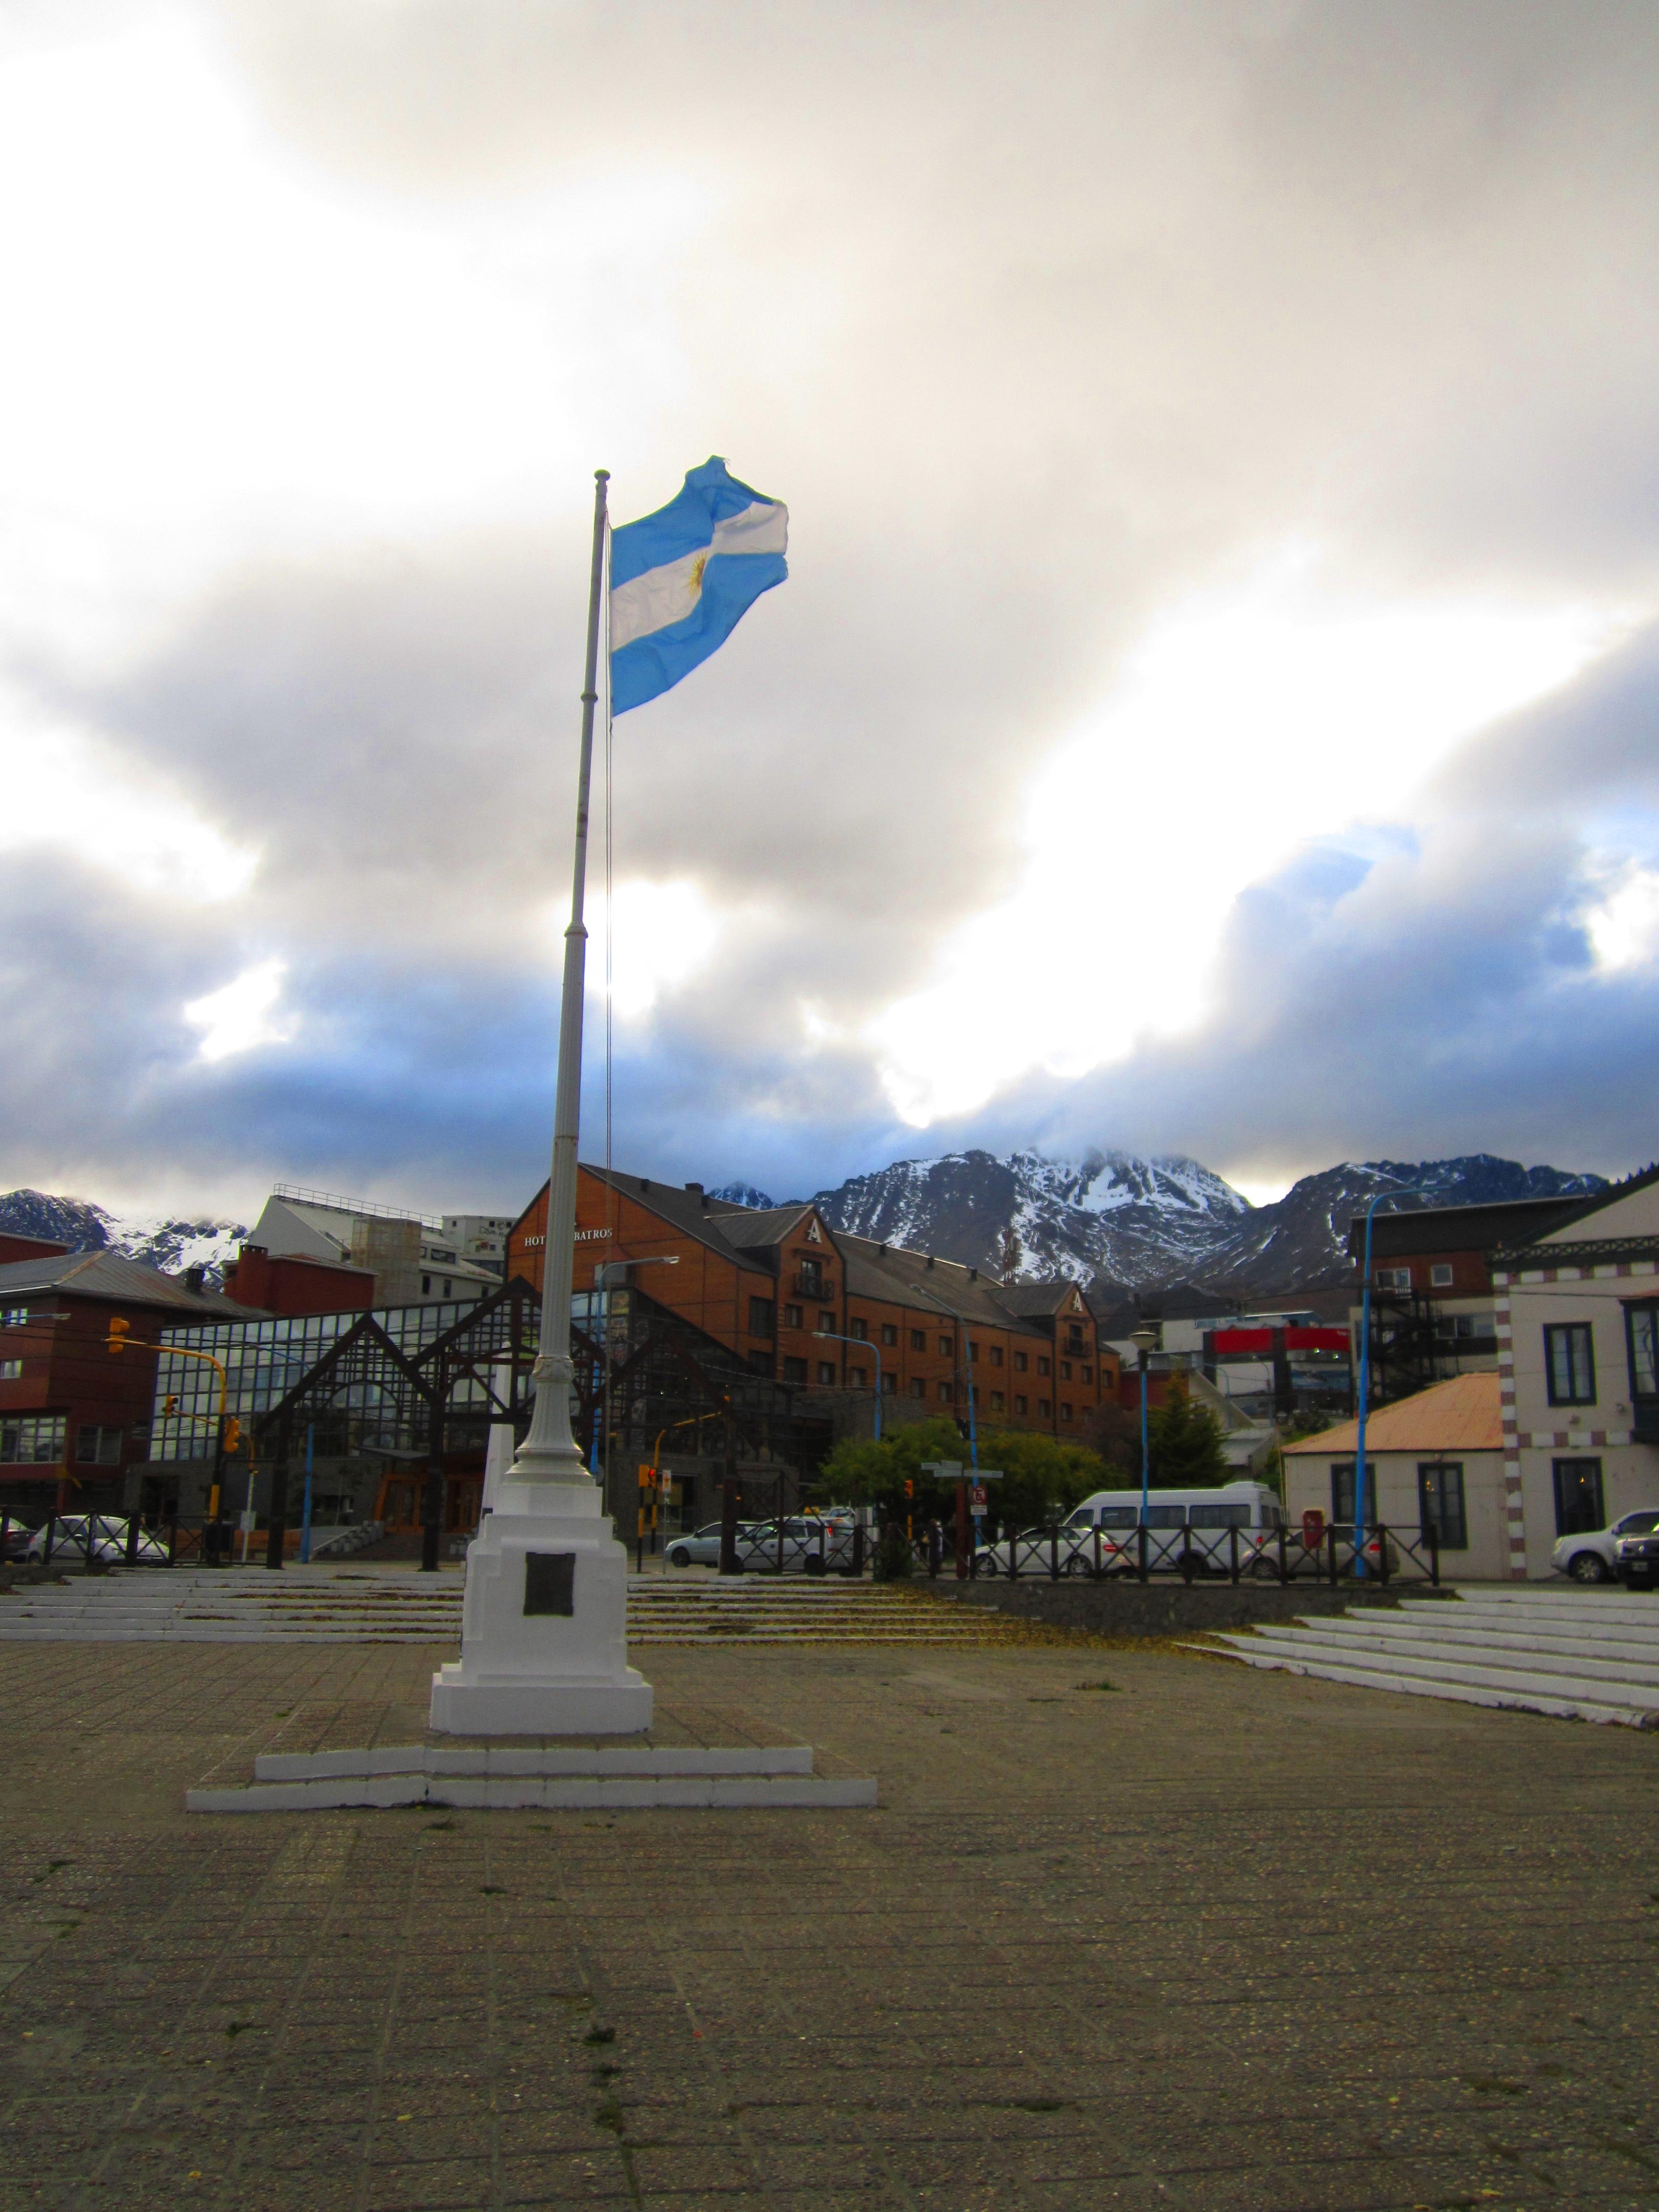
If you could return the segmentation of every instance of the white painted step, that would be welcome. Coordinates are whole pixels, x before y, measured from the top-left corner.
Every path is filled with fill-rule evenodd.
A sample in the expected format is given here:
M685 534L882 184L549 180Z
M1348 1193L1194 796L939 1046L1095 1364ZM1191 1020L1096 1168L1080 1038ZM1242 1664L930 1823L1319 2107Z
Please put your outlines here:
M1360 1674L1391 1673L1427 1681L1443 1680L1565 1696L1588 1695L1603 1702L1659 1711L1659 1680L1635 1681L1617 1667L1589 1661L1564 1662L1559 1665L1492 1659L1461 1652L1450 1656L1431 1650L1403 1648L1397 1644L1384 1648L1357 1639L1281 1632L1258 1632L1249 1639L1251 1647L1286 1660L1310 1659L1339 1664Z

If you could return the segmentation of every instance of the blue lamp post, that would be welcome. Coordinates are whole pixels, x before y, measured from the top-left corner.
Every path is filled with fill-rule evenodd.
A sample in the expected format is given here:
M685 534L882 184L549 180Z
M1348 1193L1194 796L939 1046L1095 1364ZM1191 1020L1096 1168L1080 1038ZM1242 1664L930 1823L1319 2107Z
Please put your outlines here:
M1384 1194L1375 1194L1366 1207L1364 1247L1360 1362L1358 1383L1354 1508L1355 1520L1355 1571L1357 1579L1364 1577L1364 1516L1366 1480L1366 1437L1368 1413L1370 1352L1370 1320L1372 1275L1372 1218Z
M1161 1344L1161 1328L1157 1325L1145 1323L1130 1336L1138 1351L1140 1383L1140 1437L1142 1457L1142 1491L1141 1524L1144 1528L1148 1524L1150 1475L1148 1403L1148 1371L1150 1353Z
M872 1353L875 1360L877 1378L873 1419L873 1440L878 1443L882 1439L882 1364L879 1348L872 1340L866 1338L856 1338L819 1328L815 1334L818 1337L856 1346Z

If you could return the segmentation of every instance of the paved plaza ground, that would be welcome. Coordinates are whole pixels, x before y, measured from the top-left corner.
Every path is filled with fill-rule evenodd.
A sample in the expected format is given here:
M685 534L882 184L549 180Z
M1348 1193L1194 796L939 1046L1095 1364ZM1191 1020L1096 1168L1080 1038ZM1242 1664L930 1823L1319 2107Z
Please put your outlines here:
M1194 2207L1194 2210L1651 2205L1659 2195L1659 1738L1262 1674L1162 1649L1051 1638L981 1649L653 1650L644 1656L664 1709L750 1739L811 1741L829 1768L878 1777L879 1808L842 1813L382 1813L186 1817L182 1791L314 1707L419 1710L440 1647L0 1646L0 1784L5 1914L0 1961L0 2207L318 2212L605 2204L670 2212Z

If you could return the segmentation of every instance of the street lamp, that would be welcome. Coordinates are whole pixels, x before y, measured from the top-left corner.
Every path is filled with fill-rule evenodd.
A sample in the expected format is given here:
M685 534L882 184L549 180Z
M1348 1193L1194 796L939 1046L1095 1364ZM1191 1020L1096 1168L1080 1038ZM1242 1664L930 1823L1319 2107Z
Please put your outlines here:
M1143 1468L1141 1522L1144 1528L1148 1523L1150 1472L1148 1427L1148 1364L1151 1352L1160 1346L1161 1327L1144 1322L1139 1328L1132 1333L1130 1340L1137 1347L1140 1382L1140 1433Z
M821 1328L814 1333L818 1337L856 1346L872 1353L875 1358L877 1376L873 1421L873 1440L879 1444L882 1439L882 1364L879 1349L873 1340L865 1338L855 1338Z
M1356 1528L1355 1578L1363 1579L1365 1576L1364 1522L1366 1471L1366 1435L1368 1412L1370 1297L1372 1276L1372 1223L1375 1212L1384 1194L1379 1192L1372 1196L1366 1211L1363 1267L1362 1318L1356 1457L1354 1510Z

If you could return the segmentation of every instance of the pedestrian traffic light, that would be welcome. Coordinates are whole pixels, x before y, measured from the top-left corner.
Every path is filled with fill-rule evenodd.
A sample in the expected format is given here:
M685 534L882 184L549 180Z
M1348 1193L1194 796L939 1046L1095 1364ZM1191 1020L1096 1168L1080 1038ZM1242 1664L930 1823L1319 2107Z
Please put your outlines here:
M224 1435L224 1449L227 1455L234 1455L239 1449L241 1439L241 1426L239 1418L232 1416L226 1421Z
M179 1404L178 1394L167 1394L164 1398L162 1409L164 1417L172 1417L177 1413Z
M913 1480L906 1478L903 1486L904 1493L907 1499L913 1499L915 1493L915 1487Z
M130 1321L118 1317L112 1317L108 1323L107 1348L112 1354L125 1351L131 1327Z

